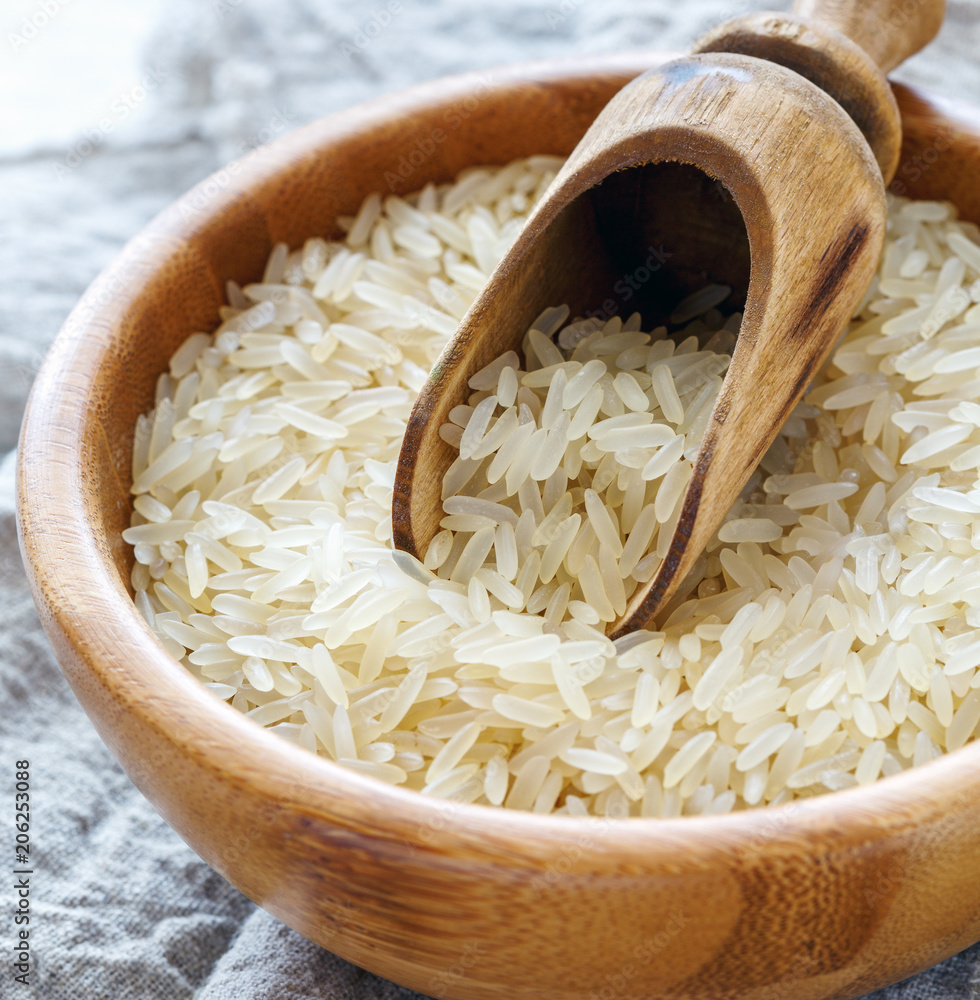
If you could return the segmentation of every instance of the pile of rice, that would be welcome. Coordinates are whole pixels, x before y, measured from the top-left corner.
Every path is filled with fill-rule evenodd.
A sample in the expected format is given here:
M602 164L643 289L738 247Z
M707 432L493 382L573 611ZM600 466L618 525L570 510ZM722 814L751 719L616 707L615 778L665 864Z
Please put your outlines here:
M965 745L980 724L980 512L980 233L949 205L892 199L883 261L857 319L768 454L657 630L609 641L602 627L621 613L632 590L656 572L739 325L715 309L729 291L715 285L677 307L670 330L642 331L640 316L585 323L557 307L543 313L517 353L499 359L471 380L472 395L441 432L461 453L446 478L443 528L420 562L391 548L391 487L408 413L430 367L560 165L553 157L535 157L498 168L468 170L453 184L407 198L369 196L339 242L312 239L296 252L276 246L260 283L230 290L218 331L191 335L159 380L155 410L138 421L134 449L133 583L138 609L166 647L219 698L286 738L372 777L453 800L572 815L659 816L718 813L866 784Z
M541 613L555 627L569 617L589 625L610 622L623 614L632 591L655 575L668 549L701 440L723 380L738 331L738 313L725 323L690 323L678 345L662 326L649 335L640 331L640 314L603 323L585 319L560 328L569 311L563 307L546 310L524 338L525 371L516 352L507 353L469 380L474 391L466 405L455 407L440 434L460 452L443 483L445 517L423 563L448 581L468 584L467 597L480 622L490 618L489 594L513 610ZM673 316L704 312L712 300L727 298L731 288L714 285L683 301ZM763 520L753 526L753 540L778 537L780 530ZM588 699L568 692L576 701L585 712ZM712 310L706 318L721 320Z

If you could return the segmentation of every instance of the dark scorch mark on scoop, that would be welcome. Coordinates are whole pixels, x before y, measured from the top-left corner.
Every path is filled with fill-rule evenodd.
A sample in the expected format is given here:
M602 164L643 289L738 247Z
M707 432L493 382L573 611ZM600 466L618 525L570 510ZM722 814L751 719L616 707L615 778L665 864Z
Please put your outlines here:
M837 240L826 250L821 259L817 279L810 295L801 298L801 302L806 304L806 310L788 334L790 340L795 341L807 336L814 323L820 321L826 313L840 289L854 261L867 241L869 230L868 223L855 223L846 235Z

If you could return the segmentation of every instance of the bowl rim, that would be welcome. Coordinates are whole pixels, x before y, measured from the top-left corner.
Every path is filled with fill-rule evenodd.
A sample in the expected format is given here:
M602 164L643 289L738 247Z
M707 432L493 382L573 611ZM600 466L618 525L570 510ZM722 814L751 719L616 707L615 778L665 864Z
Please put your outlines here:
M640 51L623 54L542 60L439 78L319 119L220 169L159 214L98 276L65 322L35 382L22 431L18 469L18 526L31 584L49 638L60 633L86 664L94 680L108 689L141 721L219 776L234 777L248 772L251 787L271 799L283 799L284 781L303 794L291 806L333 822L356 823L405 841L425 829L427 847L454 851L462 842L498 858L502 847L513 861L522 856L544 862L568 853L569 845L587 843L590 864L608 853L621 866L625 853L646 868L675 858L679 847L703 860L719 851L752 849L754 844L820 836L844 846L867 845L923 821L938 822L964 805L980 772L980 741L869 785L724 815L663 818L551 816L434 798L382 782L318 756L262 728L213 695L165 651L137 611L122 579L109 563L90 524L78 516L92 487L87 465L70 459L81 454L85 427L95 419L98 380L80 381L78 372L92 371L111 349L122 317L139 308L138 288L125 291L130 275L162 265L189 231L214 219L230 198L275 181L299 155L349 136L354 129L468 94L481 85L504 93L534 81L584 82L599 75L638 74L675 53ZM195 194L231 175L224 193L189 219L184 211ZM57 554L73 568L70 577L57 572L50 558ZM955 110L956 104L911 92L927 104ZM146 773L129 773L143 791ZM100 730L105 741L116 751L111 732ZM120 665L119 648L127 652L127 666Z

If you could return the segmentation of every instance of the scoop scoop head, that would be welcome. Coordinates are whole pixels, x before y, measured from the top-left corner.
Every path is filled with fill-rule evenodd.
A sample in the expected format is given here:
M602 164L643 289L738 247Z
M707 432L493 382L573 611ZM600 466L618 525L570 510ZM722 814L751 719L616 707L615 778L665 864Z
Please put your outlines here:
M647 626L679 588L853 315L874 273L884 236L886 205L880 169L858 128L836 102L804 77L767 61L744 55L710 53L680 58L634 80L607 105L563 167L432 370L412 412L396 475L393 508L394 545L421 557L440 526L442 477L456 455L438 433L453 407L466 401L469 377L507 350L518 350L528 327L545 307L567 303L573 316L641 313L647 330L664 321L679 300L711 281L733 288L722 308L744 313L731 364L705 433L666 558L654 578L637 589L623 616L607 628L613 637Z

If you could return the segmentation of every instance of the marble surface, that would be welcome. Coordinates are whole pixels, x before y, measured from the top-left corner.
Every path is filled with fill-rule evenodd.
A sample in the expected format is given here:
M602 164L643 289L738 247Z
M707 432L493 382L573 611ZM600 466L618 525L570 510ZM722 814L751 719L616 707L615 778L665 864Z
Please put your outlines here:
M0 998L195 1000L378 1000L415 995L352 967L306 941L242 897L191 852L135 790L98 738L64 682L34 613L17 552L13 505L13 452L27 393L45 351L80 293L129 238L176 196L233 158L280 132L365 99L433 76L530 58L646 47L685 49L701 31L726 18L761 7L746 0L646 0L557 0L535 4L516 0L399 0L387 28L366 30L386 4L313 0L5 0L0 23L0 371L0 522L0 743L4 765L27 756L32 761L37 875L33 909L35 967L28 988L0 976ZM980 4L952 0L940 40L895 73L901 79L980 105ZM877 995L880 1000L964 1000L974 995L980 948L973 948L932 971Z

